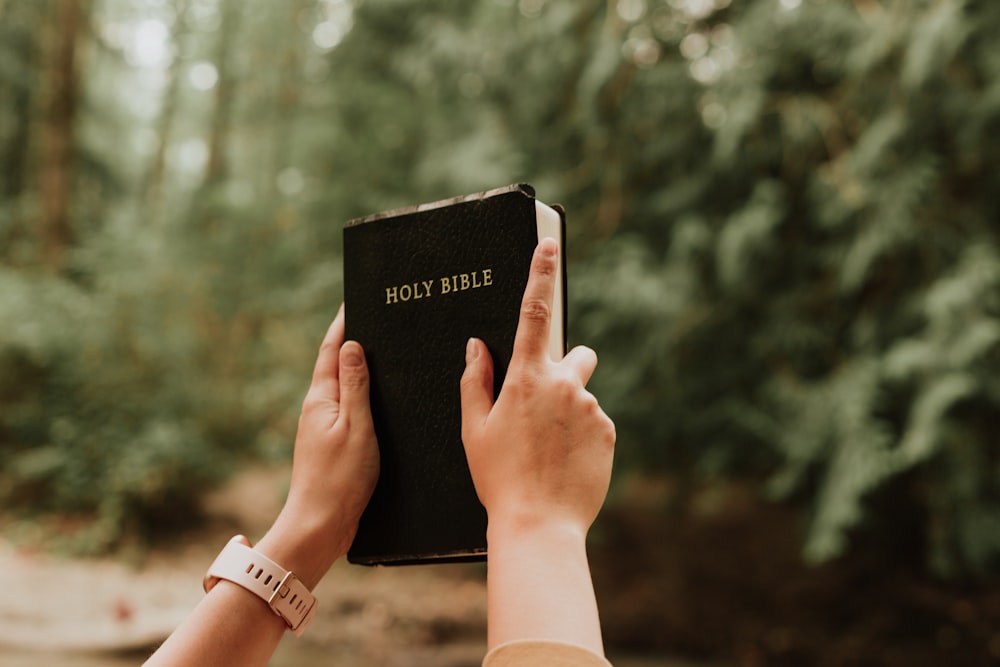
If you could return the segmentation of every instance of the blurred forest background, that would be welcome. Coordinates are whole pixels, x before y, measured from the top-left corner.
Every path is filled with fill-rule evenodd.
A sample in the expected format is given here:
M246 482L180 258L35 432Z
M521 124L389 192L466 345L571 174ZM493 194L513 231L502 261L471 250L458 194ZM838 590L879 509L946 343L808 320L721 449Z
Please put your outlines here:
M46 524L63 547L98 554L187 525L203 493L251 461L287 461L315 349L341 298L341 226L353 216L525 180L569 211L570 342L594 346L602 361L590 387L619 426L617 469L609 505L593 536L595 571L610 643L749 665L979 665L1000 662L1000 177L1000 3L986 0L0 0L0 496L7 535Z

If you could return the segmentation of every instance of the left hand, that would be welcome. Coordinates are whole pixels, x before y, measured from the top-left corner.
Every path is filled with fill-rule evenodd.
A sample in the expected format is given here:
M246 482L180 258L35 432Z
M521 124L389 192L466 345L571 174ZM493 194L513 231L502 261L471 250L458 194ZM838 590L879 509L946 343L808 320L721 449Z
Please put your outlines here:
M274 525L257 546L260 551L296 574L310 588L315 586L335 560L346 553L356 534L359 519L373 492L379 473L379 456L369 404L369 375L363 351L359 343L344 340L344 310L342 305L322 344L309 390L304 401L295 444L290 491L284 507Z
M302 409L295 446L291 485L287 500L273 526L254 548L293 574L312 591L331 565L348 550L356 532L358 521L374 489L379 471L379 457L369 405L369 377L363 351L357 342L345 342L343 306L321 345L310 388ZM145 663L150 667L201 664L265 667L284 634L286 624L259 599L237 585L222 581L205 596L200 604Z

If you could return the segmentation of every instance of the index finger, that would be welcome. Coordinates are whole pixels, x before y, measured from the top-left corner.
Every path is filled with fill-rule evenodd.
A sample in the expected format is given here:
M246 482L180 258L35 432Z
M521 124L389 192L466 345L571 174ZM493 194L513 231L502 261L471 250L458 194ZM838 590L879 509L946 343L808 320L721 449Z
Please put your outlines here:
M554 294L558 264L558 245L552 238L544 238L539 243L534 252L522 302L519 321L514 341L512 363L536 362L548 360L548 342L550 333Z
M314 369L310 391L339 403L340 398L339 375L339 353L345 339L344 308L342 303L335 319L331 324L322 342Z

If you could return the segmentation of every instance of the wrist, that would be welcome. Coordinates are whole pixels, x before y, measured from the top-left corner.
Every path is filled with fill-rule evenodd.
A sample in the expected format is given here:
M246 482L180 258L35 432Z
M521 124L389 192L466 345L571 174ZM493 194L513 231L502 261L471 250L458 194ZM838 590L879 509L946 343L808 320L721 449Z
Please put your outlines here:
M295 574L312 591L336 560L346 553L346 546L341 546L342 540L338 539L337 532L326 522L318 521L308 513L300 516L290 516L284 511L256 545L256 549Z
M534 512L502 512L489 517L487 532L488 549L491 553L499 549L505 549L518 545L534 545L538 546L549 545L561 549L585 549L586 539L589 527L581 521L556 515L539 515Z
M307 587L292 571L287 570L260 551L253 548L246 536L236 535L229 541L209 567L203 580L203 587L207 595L217 589L220 582L227 581L251 593L265 602L272 612L283 621L288 629L300 637L311 621L316 609L316 600ZM229 586L223 586L223 591L235 589ZM219 600L219 593L214 598Z
M510 641L528 639L566 642L586 647L599 654L603 651L598 612L591 579L586 549L586 524L578 519L555 516L506 515L493 517L488 527L488 646L492 648Z

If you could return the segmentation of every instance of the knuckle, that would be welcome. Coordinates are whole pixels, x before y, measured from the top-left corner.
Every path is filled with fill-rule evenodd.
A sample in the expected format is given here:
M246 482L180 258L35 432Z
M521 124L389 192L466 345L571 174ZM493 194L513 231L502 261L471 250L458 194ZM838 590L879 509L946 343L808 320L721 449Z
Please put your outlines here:
M362 369L352 369L341 373L340 384L342 388L355 389L362 389L367 386L368 380L368 374Z
M589 392L584 391L581 400L581 406L584 414L595 426L595 431L608 445L613 447L616 440L616 427L613 421L606 413L600 405L596 397Z
M460 379L460 387L463 389L472 389L479 385L482 381L480 377L467 368L463 373Z
M511 368L508 372L507 379L504 384L503 390L508 394L515 398L524 399L528 398L535 393L541 383L541 379L536 371L529 368L523 368L515 369Z
M579 382L574 381L572 378L563 376L556 379L553 385L554 390L559 398L566 401L578 400L577 396L580 392L580 387Z
M321 357L327 357L332 359L336 359L340 349L340 344L332 339L328 337L322 341L319 352Z
M581 401L585 410L588 414L595 415L602 412L599 403L594 395L584 390L582 393Z
M302 408L302 417L317 410L323 403L322 399L315 390L310 390L303 399Z
M613 448L617 439L617 430L613 420L605 414L604 416L606 424L605 431L607 440L609 447Z
M532 298L524 300L521 310L521 317L527 321L542 323L547 322L551 316L551 309L544 299L540 298Z

